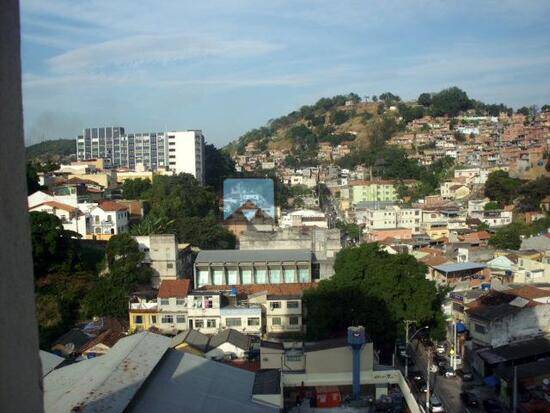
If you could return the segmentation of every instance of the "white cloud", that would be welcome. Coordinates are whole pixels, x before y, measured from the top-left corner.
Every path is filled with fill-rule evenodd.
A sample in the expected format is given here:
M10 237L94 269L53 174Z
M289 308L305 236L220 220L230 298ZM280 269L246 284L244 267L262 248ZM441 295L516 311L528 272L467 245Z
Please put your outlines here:
M48 59L48 64L53 71L60 73L88 72L108 68L149 64L163 64L185 60L215 57L226 58L240 58L260 55L282 49L282 45L256 40L221 40L210 37L193 37L186 34L144 34L130 36L74 49Z

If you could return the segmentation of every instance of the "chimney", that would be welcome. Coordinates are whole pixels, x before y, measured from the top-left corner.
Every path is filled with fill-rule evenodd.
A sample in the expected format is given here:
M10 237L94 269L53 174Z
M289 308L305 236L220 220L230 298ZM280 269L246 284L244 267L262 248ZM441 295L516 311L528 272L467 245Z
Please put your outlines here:
M361 356L361 351L366 341L365 336L365 331L364 327L360 326L349 326L348 329L348 343L352 349L353 353L353 396L354 400L359 400L360 396L360 386Z

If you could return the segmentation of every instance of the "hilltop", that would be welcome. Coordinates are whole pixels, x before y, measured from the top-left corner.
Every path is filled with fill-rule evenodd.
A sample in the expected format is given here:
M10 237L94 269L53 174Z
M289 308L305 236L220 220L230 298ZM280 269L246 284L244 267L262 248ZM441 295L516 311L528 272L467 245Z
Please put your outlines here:
M287 115L269 121L265 126L249 131L228 145L226 149L233 156L244 154L248 145L258 151L279 151L287 155L285 162L287 166L315 164L319 147L329 145L333 147L344 144L360 151L376 147L380 148L393 136L405 131L408 123L425 115L454 117L463 112L470 111L481 114L497 115L501 112L512 113L511 109L502 104L487 105L483 103L469 98L465 92L455 86L436 93L422 93L417 100L405 102L398 96L388 92L376 96L360 98L358 94L339 95L329 98L322 98L313 105L307 105Z
M48 140L26 147L26 153L28 158L38 158L43 160L54 159L56 160L76 154L76 139L56 139L54 140Z

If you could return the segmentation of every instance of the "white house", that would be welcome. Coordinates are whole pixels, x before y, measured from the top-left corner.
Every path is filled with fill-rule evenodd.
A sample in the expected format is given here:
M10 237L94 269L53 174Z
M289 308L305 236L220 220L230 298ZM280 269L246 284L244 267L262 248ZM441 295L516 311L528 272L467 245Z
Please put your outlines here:
M160 330L168 332L175 332L185 330L188 328L187 320L188 310L187 298L189 293L190 283L190 279L182 279L178 280L165 280L161 282L157 298L160 321L157 326Z
M284 228L291 227L313 226L325 228L328 228L328 222L325 214L321 211L314 210L308 209L302 209L300 210L292 211L282 216L279 223L280 227Z
M205 334L215 334L219 331L221 322L221 293L212 291L194 291L188 295L187 303L188 311L188 325L190 329L195 329Z
M221 321L220 327L223 328L233 329L241 333L246 334L261 336L262 332L262 309L259 305L257 306L244 307L238 306L230 306L222 307L220 311Z
M112 201L105 201L98 205L91 208L90 211L90 219L91 231L87 238L107 239L108 240L111 236L127 232L129 219L127 207Z
M246 357L251 345L250 337L234 329L229 328L211 337L208 344L208 350L205 354L205 357L209 359L219 359L234 358L241 359Z
M77 208L72 206L55 201L46 201L29 208L29 212L37 212L39 211L48 213L57 216L61 221L65 230L76 232L84 237L89 232L90 224L89 218Z

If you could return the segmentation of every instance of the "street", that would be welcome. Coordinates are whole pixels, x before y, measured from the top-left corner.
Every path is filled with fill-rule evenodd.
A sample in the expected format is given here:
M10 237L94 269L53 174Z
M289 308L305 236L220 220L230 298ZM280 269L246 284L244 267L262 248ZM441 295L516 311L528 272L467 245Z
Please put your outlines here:
M464 413L472 411L470 408L466 409L460 398L460 394L462 390L462 382L460 378L456 377L447 378L436 373L430 373L430 395L435 394L443 404L446 412L457 413ZM422 345L416 340L409 348L410 353L416 365L415 370L419 370L426 379L428 354ZM425 397L422 398L425 404Z

